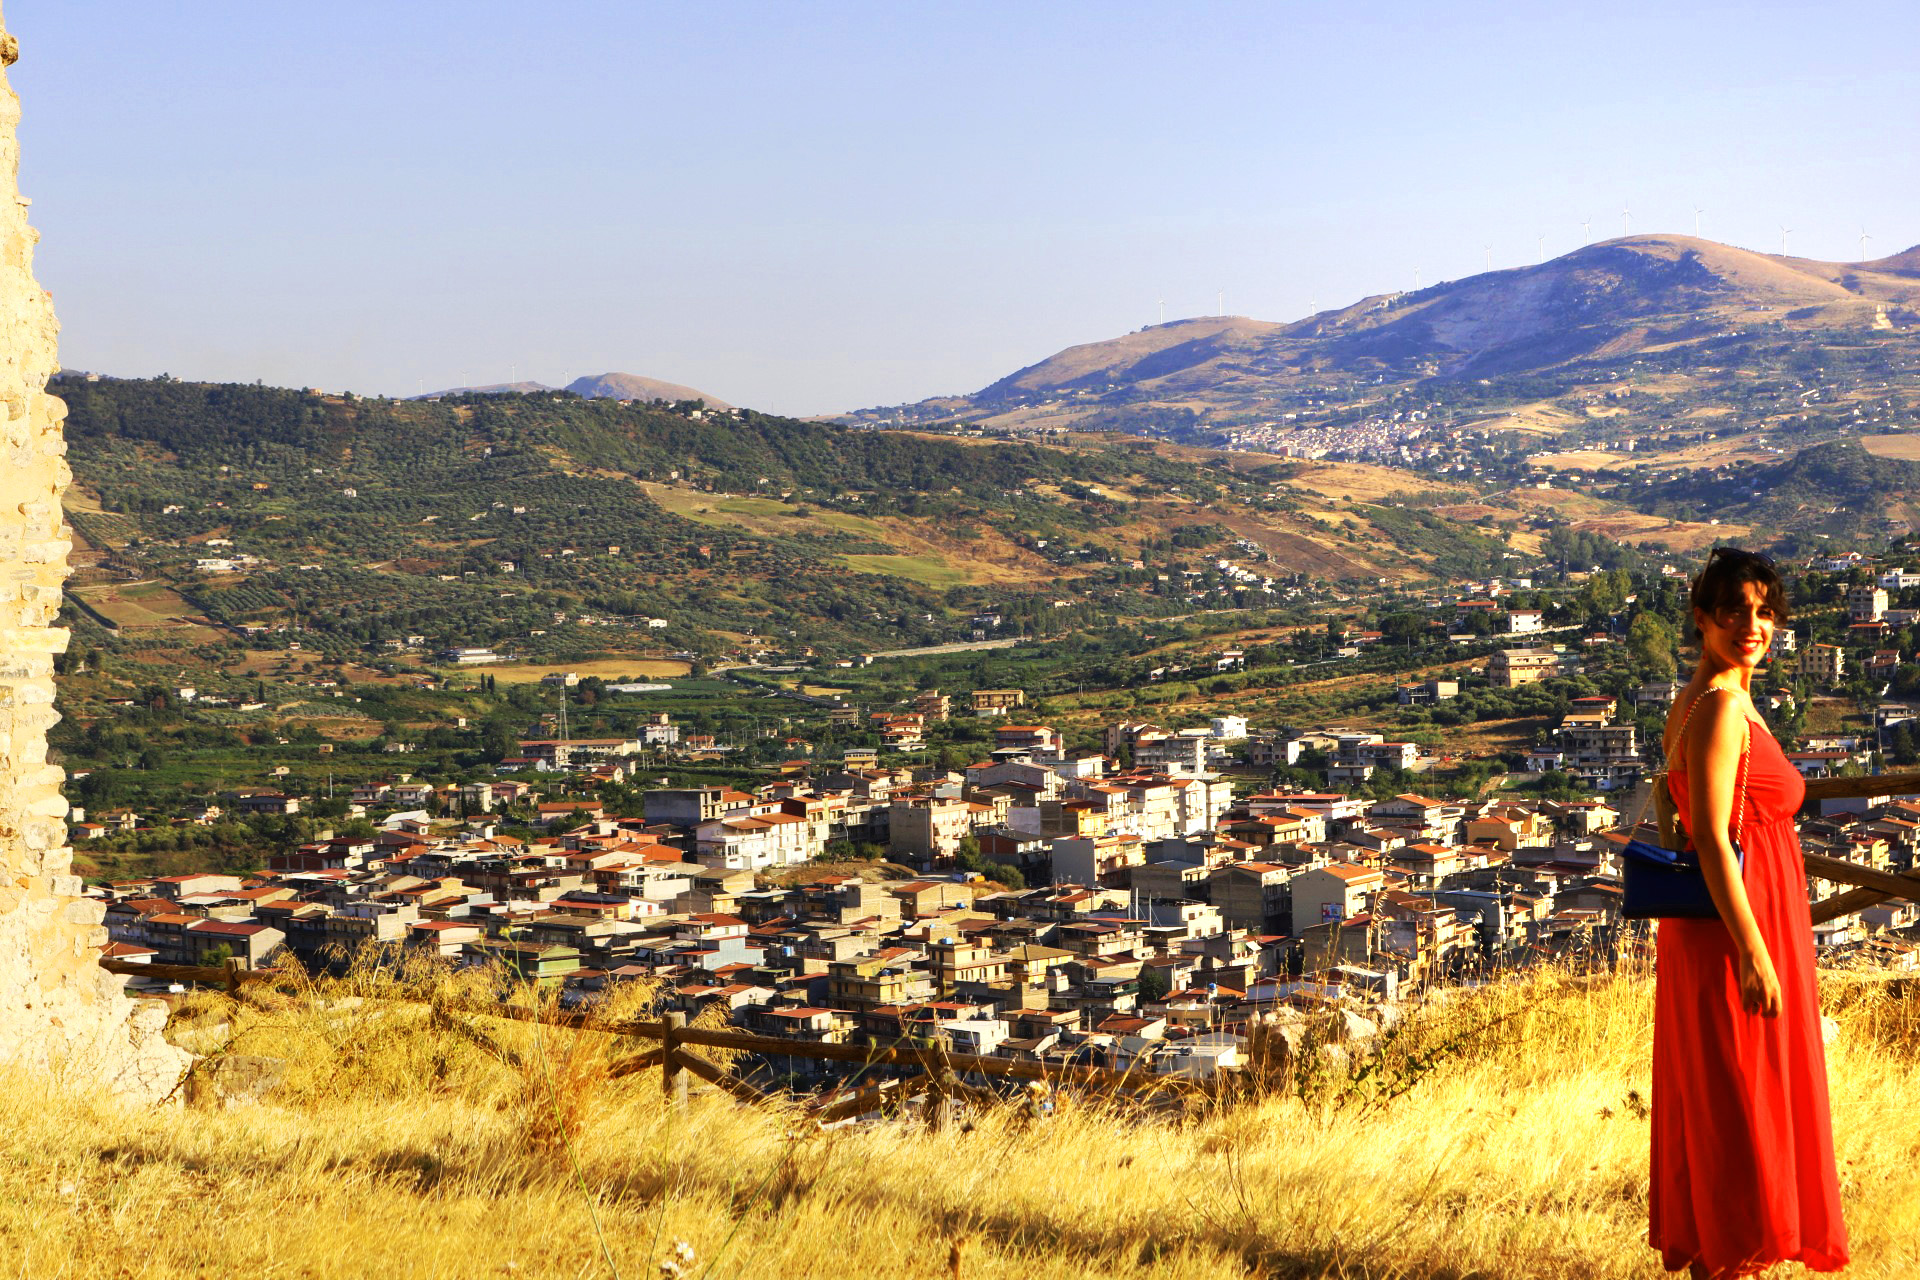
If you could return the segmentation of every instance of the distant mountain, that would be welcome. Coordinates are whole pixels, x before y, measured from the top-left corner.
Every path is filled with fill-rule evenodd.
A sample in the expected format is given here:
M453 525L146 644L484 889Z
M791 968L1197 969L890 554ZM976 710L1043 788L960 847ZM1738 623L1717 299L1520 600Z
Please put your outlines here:
M1759 253L1688 236L1638 235L1597 243L1541 264L1484 273L1410 293L1380 295L1287 324L1232 317L1183 320L1068 349L998 380L975 394L850 415L856 419L907 422L1014 414L1016 424L1035 424L1042 405L1055 425L1152 423L1172 413L1223 424L1298 406L1290 402L1330 383L1381 386L1520 377L1541 380L1540 393L1553 395L1608 378L1649 353L1662 353L1663 369L1686 365L1675 350L1755 332L1775 353L1815 333L1909 331L1920 321L1920 246L1874 262L1838 263Z
M607 398L623 400L680 402L685 401L704 401L710 408L730 410L733 406L713 395L683 385L629 373L610 372L599 375L581 377L567 384L565 389L586 398Z
M565 390L586 398L602 398L648 402L657 400L670 402L703 401L712 409L730 409L735 407L717 397L684 385L627 373L611 372L578 378L566 385ZM538 382L524 381L452 388L415 398L430 399L452 395L517 393L524 394L562 389Z
M511 393L528 394L559 389L539 382L522 380L513 382L448 388L412 398L417 399L434 399L446 396L469 394L506 394Z

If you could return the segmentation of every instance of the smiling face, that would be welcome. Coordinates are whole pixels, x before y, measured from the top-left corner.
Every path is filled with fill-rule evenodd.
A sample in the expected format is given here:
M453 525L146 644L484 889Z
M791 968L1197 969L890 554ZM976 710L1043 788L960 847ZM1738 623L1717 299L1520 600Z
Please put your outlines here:
M1713 666L1752 669L1764 660L1770 649L1778 619L1764 587L1754 582L1738 583L1738 595L1726 599L1714 610L1694 609L1694 617L1701 636L1703 656Z

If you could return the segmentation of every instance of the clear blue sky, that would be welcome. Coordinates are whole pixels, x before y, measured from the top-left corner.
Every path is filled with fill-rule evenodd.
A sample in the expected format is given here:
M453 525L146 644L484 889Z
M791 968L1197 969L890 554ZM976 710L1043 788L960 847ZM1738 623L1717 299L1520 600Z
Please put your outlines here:
M1920 241L1913 116L1920 8L1912 4L1490 4L1404 0L1239 4L924 3L346 0L6 0L6 21L23 46L11 79L24 100L22 185L43 235L37 270L60 308L66 364L118 374L254 381L392 394L518 376L553 383L610 369L662 377L769 410L812 414L972 390L1060 348L1178 317L1226 311L1274 320L1483 269L1533 260L1540 235L1550 256L1620 231L1623 205L1637 230L1691 231L1697 204L1707 236L1777 253L1784 223L1795 254L1853 260L1863 224L1876 257Z

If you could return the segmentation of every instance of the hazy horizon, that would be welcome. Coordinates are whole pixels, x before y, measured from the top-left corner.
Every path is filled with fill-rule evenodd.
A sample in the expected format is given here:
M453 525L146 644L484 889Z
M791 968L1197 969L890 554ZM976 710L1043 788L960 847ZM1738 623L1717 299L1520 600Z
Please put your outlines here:
M943 12L872 4L639 6L588 0L536 12L494 3L342 4L297 12L224 1L164 11L119 0L12 0L5 13L22 53L9 75L22 100L22 185L41 235L36 271L62 316L62 363L105 373L311 385L377 395L622 371L689 385L738 404L807 415L972 391L1069 345L1185 316L1225 311L1272 321L1485 269L1525 264L1622 231L1694 233L1755 249L1832 260L1879 258L1920 241L1913 163L1899 113L1916 13L1887 3L1816 14L1786 5L1520 13L1498 6L1211 5L1166 14L1143 5L979 6Z

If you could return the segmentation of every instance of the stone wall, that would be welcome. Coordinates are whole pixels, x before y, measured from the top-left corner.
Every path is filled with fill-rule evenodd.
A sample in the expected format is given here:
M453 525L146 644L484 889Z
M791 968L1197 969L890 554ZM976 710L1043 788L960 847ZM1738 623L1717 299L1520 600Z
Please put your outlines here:
M60 499L69 477L61 426L66 407L44 387L58 368L52 302L31 275L36 238L17 184L19 103L3 70L17 59L17 44L0 24L0 431L0 728L0 1070L33 1072L74 1090L103 1089L135 1097L158 1098L170 1092L189 1060L160 1037L167 1010L157 1001L132 1002L123 993L124 980L105 973L96 961L105 937L100 903L80 897L81 882L71 874L61 769L47 762L46 731L56 720L51 662L67 643L67 631L53 625L60 605L70 543Z

